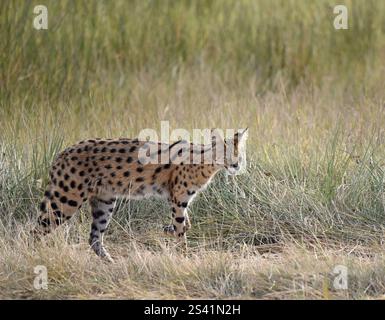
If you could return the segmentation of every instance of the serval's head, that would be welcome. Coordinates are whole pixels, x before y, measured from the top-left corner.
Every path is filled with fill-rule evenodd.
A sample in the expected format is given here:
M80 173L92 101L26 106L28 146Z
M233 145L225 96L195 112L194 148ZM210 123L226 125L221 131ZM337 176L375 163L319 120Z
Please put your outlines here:
M239 174L246 164L246 158L245 151L246 142L248 134L248 128L238 130L232 137L223 139L219 133L217 129L212 129L212 135L213 145L216 151L216 162L221 165L225 168L228 174L233 175Z

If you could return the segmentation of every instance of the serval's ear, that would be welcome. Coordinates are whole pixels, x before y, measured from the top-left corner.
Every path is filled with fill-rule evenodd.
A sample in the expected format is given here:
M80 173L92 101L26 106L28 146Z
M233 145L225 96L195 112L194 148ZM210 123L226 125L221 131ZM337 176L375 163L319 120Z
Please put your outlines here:
M222 143L224 142L223 135L223 131L219 129L215 128L212 128L211 131L211 137L212 145L213 147L217 145L218 143Z
M246 140L248 137L248 129L250 128L246 127L245 129L241 130L239 130L240 134L239 132L239 138L238 136L239 141L244 140L242 139Z
M240 129L235 133L234 138L234 143L236 146L244 144L248 136L248 127L244 129Z

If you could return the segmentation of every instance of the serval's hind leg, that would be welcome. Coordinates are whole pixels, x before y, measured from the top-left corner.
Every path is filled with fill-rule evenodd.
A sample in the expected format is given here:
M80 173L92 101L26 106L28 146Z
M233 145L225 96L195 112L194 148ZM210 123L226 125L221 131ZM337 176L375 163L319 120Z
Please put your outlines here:
M114 261L106 250L103 245L103 234L106 230L112 216L113 211L116 200L110 197L97 195L90 198L90 202L92 213L93 221L91 225L91 230L90 234L89 243L92 248L97 255L110 261L110 263Z

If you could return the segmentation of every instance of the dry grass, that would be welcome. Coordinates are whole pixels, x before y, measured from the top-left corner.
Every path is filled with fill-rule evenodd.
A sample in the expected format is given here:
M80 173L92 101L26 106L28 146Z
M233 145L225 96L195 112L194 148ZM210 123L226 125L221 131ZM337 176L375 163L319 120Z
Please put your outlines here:
M65 241L68 230L59 232L32 248L23 229L10 239L1 238L0 247L2 254L0 260L1 275L0 288L1 298L64 299L109 299L114 298L147 299L343 299L382 298L385 287L384 254L380 247L364 248L359 246L326 248L320 245L311 245L306 248L294 244L278 248L269 248L268 252L261 252L260 248L244 245L225 250L208 249L203 246L192 248L187 256L180 255L167 243L162 240L157 241L156 246L151 248L132 238L128 241L121 240L109 245L116 258L115 264L100 261L88 248L85 237L80 237L79 242ZM39 264L48 267L48 290L34 290L33 285L34 276L33 268ZM333 270L338 264L348 267L348 290L338 290L333 287L334 277Z

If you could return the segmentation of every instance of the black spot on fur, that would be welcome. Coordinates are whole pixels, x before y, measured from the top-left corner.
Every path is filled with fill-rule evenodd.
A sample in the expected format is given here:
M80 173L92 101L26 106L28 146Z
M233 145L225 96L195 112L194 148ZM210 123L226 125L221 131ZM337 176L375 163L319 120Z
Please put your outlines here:
M57 210L52 213L58 218L62 218L63 216L62 212L59 210Z
M97 219L105 214L102 210L97 210L93 212L92 215L95 219Z
M68 203L69 206L76 207L78 206L78 203L77 202L73 200L69 200Z
M183 223L185 219L185 217L177 217L176 216L175 221L179 223Z
M42 212L46 212L46 203L45 202L41 202L40 207L40 209Z
M67 198L66 196L63 196L59 199L61 203L66 203L68 199Z
M50 220L46 218L44 220L43 218L40 222L40 225L44 226L42 227L46 227L50 226Z
M52 197L51 193L47 190L46 192L45 190L44 196L48 198L48 199L52 199Z

